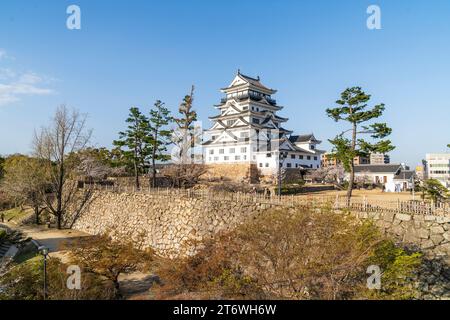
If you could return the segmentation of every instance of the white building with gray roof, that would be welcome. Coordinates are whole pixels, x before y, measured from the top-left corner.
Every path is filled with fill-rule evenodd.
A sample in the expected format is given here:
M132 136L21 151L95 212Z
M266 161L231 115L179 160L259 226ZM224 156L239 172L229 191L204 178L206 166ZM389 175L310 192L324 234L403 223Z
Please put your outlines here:
M316 147L322 142L315 138L314 134L300 135L292 135L292 131L287 129L283 126L289 119L278 115L277 112L283 109L272 97L277 91L269 88L262 84L259 77L255 78L244 75L239 71L228 87L221 89L225 96L215 108L219 111L218 115L209 118L213 123L210 129L205 131L203 144L205 163L209 165L216 164L255 164L263 174L274 174L280 166L284 168L307 168L318 169L321 164L321 156L324 152Z

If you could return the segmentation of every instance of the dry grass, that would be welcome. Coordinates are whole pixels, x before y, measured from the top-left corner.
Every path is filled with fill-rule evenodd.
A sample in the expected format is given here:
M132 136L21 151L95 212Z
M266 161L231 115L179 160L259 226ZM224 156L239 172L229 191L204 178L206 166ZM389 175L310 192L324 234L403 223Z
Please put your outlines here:
M353 190L353 198L363 198L364 196L369 200L377 200L394 201L398 200L403 201L413 200L413 195L409 192L393 193L387 192L383 192L378 189L373 190ZM334 197L337 195L344 197L346 194L346 190L338 190L334 191L321 191L308 193L300 195L306 197L311 196L318 197L316 196ZM416 192L415 197L416 200L420 199L420 193ZM308 185L309 187L312 185Z

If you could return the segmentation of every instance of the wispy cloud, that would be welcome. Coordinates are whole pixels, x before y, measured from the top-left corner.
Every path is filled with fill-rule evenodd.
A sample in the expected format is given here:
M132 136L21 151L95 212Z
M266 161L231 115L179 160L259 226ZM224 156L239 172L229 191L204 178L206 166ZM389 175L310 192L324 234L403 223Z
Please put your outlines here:
M6 50L2 48L0 48L0 60L4 60L6 59L10 60L14 60L14 56L13 58L12 56L8 54Z
M33 72L19 72L9 68L0 68L0 106L2 106L16 102L21 100L22 97L27 96L42 96L54 94L55 90L46 87L51 80L48 78L41 76ZM0 48L0 59L7 57L6 51Z

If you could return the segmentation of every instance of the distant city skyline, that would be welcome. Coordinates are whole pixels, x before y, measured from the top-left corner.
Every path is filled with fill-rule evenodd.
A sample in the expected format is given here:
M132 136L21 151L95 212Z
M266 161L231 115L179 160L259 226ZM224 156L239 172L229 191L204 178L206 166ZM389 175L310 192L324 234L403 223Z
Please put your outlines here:
M392 163L406 162L413 169L429 153L449 152L447 146L450 141L450 102L447 95L450 78L450 45L448 38L450 31L450 2L444 0L428 1L376 1L381 10L382 30L370 30L365 26L371 1L236 1L219 2L185 1L62 1L54 2L5 0L0 5L0 154L29 153L34 130L46 124L59 104L66 104L89 114L89 126L94 129L93 145L109 147L119 131L124 129L129 107L138 106L146 113L157 99L164 101L174 114L192 85L196 86L194 105L205 130L210 127L209 117L217 113L213 107L223 96L219 89L227 86L238 70L247 75L261 78L261 82L279 91L273 96L284 109L278 115L289 118L289 126L295 133L312 134L324 142L320 148L330 151L328 140L344 129L326 116L325 109L332 107L342 91L351 86L360 86L372 96L371 104L386 103L386 113L381 119L394 129L390 138L397 148L390 154ZM81 30L66 29L67 7L76 3L81 9Z

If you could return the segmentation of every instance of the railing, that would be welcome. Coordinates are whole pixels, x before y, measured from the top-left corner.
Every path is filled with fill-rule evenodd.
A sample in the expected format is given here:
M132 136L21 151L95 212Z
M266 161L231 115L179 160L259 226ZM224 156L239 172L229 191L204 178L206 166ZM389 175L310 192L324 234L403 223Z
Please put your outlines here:
M253 193L212 191L207 189L197 189L153 188L144 188L138 189L135 187L108 185L95 185L93 189L118 193L139 193L172 198L177 197L207 199L209 200L265 204L272 206L297 207L318 207L329 206L335 209L347 209L356 211L371 212L386 212L412 214L435 215L450 216L450 203L436 203L421 201L396 201L376 199L369 199L365 197L353 197L349 206L346 197L342 196L323 196L301 195L286 195L278 196L273 193Z

